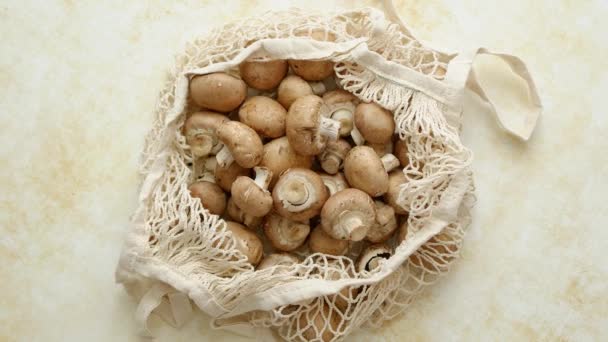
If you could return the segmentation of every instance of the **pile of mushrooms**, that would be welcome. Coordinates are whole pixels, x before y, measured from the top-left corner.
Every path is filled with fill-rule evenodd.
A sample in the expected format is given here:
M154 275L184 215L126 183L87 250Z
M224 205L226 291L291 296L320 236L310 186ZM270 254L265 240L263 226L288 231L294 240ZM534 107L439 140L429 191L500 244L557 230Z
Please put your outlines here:
M402 170L409 162L407 144L395 135L395 125L392 113L375 103L367 103L336 85L332 61L272 60L249 59L241 64L237 73L213 73L190 78L189 108L196 109L187 114L182 130L193 161L190 193L209 214L221 216L226 222L226 229L231 231L237 247L258 271L300 263L304 256L315 253L351 257L358 272L371 272L380 267L393 253L389 239L398 242L406 238L408 211L397 203L400 186L407 181Z

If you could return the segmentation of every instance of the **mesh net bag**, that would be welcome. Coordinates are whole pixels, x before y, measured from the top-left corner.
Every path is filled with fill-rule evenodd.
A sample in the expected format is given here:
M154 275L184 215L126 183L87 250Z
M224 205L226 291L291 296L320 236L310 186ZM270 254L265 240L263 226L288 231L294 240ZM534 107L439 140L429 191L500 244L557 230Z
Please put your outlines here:
M421 291L438 280L458 257L470 218L469 212L474 203L470 150L459 139L463 92L466 84L491 104L470 72L472 59L481 49L469 54L445 53L428 48L415 38L390 10L388 17L373 8L327 14L318 14L300 10L274 12L225 25L191 42L177 60L158 102L154 125L146 140L141 167L142 181L138 207L132 221L116 273L117 280L140 302L135 315L146 333L146 319L153 311L179 326L191 313L191 302L214 318L212 325L250 334L272 331L288 341L333 341L342 339L358 327L377 327L403 312ZM238 64L244 60L300 59L333 60L336 85L367 102L375 102L393 113L398 137L406 142L409 164L402 170L407 180L399 190L398 203L410 213L403 241L395 237L388 241L395 253L373 271L357 272L352 255L338 256L304 253L302 263L256 271L235 247L235 242L220 216L210 214L187 190L192 177L192 156L181 130L187 113L195 109L188 97L188 81L194 75L222 71L238 75ZM533 102L541 107L524 63L512 56L500 55L518 75L528 81ZM504 127L509 131L526 139L536 119L535 113L522 128Z

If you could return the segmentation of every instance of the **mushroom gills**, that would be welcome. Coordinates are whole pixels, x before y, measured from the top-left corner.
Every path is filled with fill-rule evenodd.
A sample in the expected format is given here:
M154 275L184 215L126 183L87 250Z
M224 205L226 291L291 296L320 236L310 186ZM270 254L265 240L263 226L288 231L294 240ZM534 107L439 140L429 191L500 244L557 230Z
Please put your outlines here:
M337 140L339 135L340 127L340 121L334 120L321 115L319 127L319 131L320 135L326 137L330 140Z
M364 269L367 271L371 271L379 266L382 259L388 259L391 257L391 253L387 252L383 252L385 253L380 253L370 259L365 265Z
M315 199L311 194L314 190L312 185L303 177L295 175L290 178L285 184L283 189L280 193L281 201L284 208L291 212L299 212L308 209Z

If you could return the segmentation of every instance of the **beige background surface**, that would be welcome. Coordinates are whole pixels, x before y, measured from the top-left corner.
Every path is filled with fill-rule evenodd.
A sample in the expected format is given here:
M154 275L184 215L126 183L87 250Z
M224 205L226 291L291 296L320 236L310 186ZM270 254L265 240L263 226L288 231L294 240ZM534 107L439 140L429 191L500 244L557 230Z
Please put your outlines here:
M258 1L0 1L0 326L0 341L137 341L133 316L135 305L112 279L123 237L136 201L136 167L145 132L149 129L156 97L173 54L180 50L186 39L231 19L289 6L288 2ZM483 105L469 95L462 140L477 154L474 164L479 201L461 259L451 274L414 304L406 314L376 332L360 332L351 340L422 341L454 340L471 341L501 340L557 341L608 340L608 264L605 249L608 239L608 115L605 110L608 93L608 3L604 1L539 1L411 0L396 2L400 13L422 38L439 46L458 48L482 45L514 53L527 61L536 78L546 109L536 133L528 144L522 144L496 130ZM216 340L236 337L208 329L208 318L199 316L179 332L157 321L152 322L160 341ZM379 4L373 1L291 1L291 5L327 9Z

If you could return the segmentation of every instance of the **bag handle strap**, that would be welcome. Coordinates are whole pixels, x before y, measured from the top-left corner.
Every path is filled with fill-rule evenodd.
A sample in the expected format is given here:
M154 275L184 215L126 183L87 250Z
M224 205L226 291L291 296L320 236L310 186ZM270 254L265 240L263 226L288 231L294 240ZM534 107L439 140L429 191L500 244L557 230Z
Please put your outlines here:
M139 334L143 337L151 338L154 337L148 327L148 319L151 314L155 313L172 326L178 328L182 326L189 321L193 314L193 311L188 296L176 290L167 284L159 282L152 286L143 296L136 310L135 317L140 329Z
M507 132L524 141L528 140L533 132L543 108L535 83L524 61L517 57L509 54L493 52L485 48L478 48L471 51L457 54L449 63L445 81L463 90L467 88L477 94L483 101L487 103L498 125ZM528 98L526 100L531 109L523 114L521 120L512 120L513 113L500 106L492 99L479 81L473 66L474 59L481 54L491 55L499 58L509 65L511 73L523 79L527 87ZM392 0L382 0L383 9L387 18L400 26L403 31L412 38L416 39L409 28L403 22L397 12ZM504 75L505 78L512 75Z

